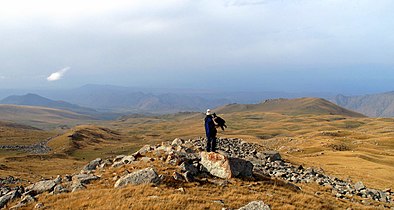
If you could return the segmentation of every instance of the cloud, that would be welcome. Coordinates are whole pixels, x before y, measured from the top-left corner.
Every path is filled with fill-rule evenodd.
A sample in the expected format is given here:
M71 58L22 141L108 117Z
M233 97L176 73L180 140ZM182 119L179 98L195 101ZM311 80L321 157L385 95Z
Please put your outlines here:
M53 73L48 77L47 78L48 81L56 81L62 79L62 78L66 72L70 69L70 67L66 67L58 71Z
M1 75L0 74L0 79L6 79L6 77Z

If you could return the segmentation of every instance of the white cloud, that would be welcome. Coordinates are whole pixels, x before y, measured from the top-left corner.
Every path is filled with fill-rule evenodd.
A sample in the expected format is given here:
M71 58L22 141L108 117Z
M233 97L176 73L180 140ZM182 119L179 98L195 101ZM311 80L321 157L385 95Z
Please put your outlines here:
M0 79L6 79L6 77L1 75L0 74Z
M58 71L53 73L48 77L47 78L48 81L56 81L62 79L62 78L66 72L70 69L70 67L66 67Z

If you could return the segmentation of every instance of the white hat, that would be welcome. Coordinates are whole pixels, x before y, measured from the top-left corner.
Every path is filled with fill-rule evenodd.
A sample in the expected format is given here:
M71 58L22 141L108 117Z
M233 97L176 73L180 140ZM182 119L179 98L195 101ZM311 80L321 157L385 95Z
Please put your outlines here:
M207 108L206 115L211 115L211 111L212 110L208 109Z

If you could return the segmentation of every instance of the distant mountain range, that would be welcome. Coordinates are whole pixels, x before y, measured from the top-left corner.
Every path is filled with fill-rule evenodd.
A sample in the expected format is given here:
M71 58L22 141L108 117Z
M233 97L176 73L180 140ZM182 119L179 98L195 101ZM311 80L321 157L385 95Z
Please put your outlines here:
M9 93L18 93L0 100L0 104L9 104L46 107L71 111L77 113L91 116L98 119L114 119L123 115L138 114L164 114L182 112L203 112L208 108L213 108L235 103L240 104L259 104L267 99L280 98L298 98L302 97L325 98L334 103L347 109L372 117L394 117L394 92L361 96L353 96L335 95L320 93L297 93L275 92L238 92L211 90L169 89L139 88L131 87L124 87L109 85L85 85L79 88L63 90L38 90L33 94L18 95L24 91L8 90L0 90L0 96Z
M386 92L386 93L366 95L360 96L351 96L337 95L332 101L338 105L346 108L363 114L370 117L394 117L394 92Z
M258 103L266 99L275 98L321 97L331 97L336 96L331 94L317 93L298 93L251 91L227 91L212 89L207 90L185 89L170 89L125 87L110 85L102 85L88 84L75 89L53 90L37 90L33 91L13 90L0 90L0 97L6 97L10 95L20 95L32 92L47 98L64 101L84 107L92 108L100 112L109 112L117 114L131 114L135 113L140 114L160 114L173 113L185 111L198 111L202 112L208 108L212 108L231 103Z
M92 115L98 114L98 113L95 109L83 107L63 101L55 101L41 96L36 94L29 93L25 95L15 95L9 96L1 100L0 99L0 104L24 105L27 106L36 106L66 110L81 114Z

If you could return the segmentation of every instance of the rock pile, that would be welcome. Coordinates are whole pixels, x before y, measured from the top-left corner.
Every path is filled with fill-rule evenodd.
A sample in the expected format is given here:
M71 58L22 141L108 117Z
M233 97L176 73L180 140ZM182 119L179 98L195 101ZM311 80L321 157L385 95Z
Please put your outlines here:
M7 203L20 198L20 202L16 205L9 209L17 209L26 205L32 202L35 202L36 200L35 196L47 192L53 194L67 193L86 188L85 185L90 183L92 181L101 178L92 174L77 174L73 176L67 175L63 177L59 176L52 180L43 180L30 185L24 188L22 187L8 188L10 187L0 187L0 208L3 208Z
M223 138L218 140L218 149L227 153L229 157L236 157L243 158L253 163L254 168L254 172L263 174L270 177L285 180L291 183L309 183L314 182L322 186L325 186L331 188L334 195L339 198L344 199L351 199L355 196L372 199L376 201L385 202L392 202L392 197L394 194L391 189L381 190L373 189L365 187L361 182L354 184L326 174L320 169L310 168L305 168L301 166L296 166L283 160L278 152L274 151L263 151L259 145L246 142L240 139L227 138ZM205 143L205 139L195 139L186 141L185 144L191 144L203 150Z
M51 148L46 144L53 138L49 138L36 144L30 145L0 145L0 149L11 150L23 151L28 153L37 154L43 154L47 153L51 151Z

